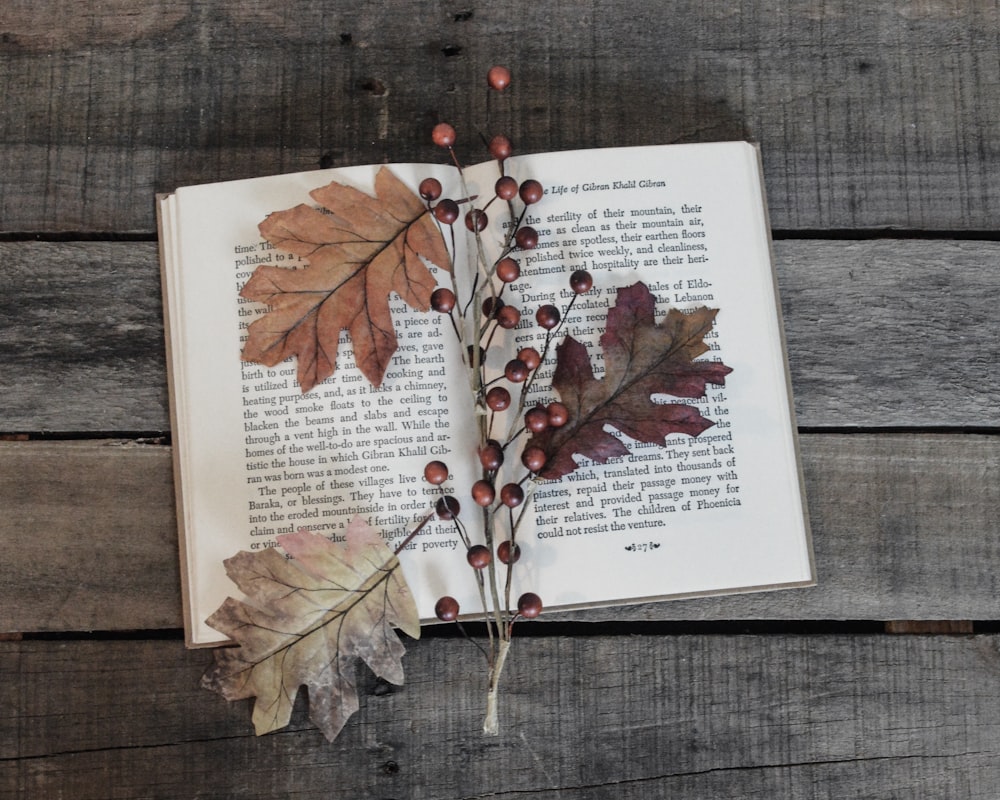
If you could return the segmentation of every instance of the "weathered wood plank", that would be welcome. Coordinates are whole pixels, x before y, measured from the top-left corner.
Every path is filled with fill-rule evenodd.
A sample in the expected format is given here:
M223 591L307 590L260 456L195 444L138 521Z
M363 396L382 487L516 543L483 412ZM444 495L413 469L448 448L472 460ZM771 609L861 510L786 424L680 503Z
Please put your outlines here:
M581 8L577 3L438 4L401 0L390 6L329 0L281 7L243 0L157 0L139 5L123 0L93 4L50 0L36 3L5 3L0 10L0 85L6 105L0 123L5 172L0 189L0 227L5 231L152 231L152 194L186 184L313 168L320 164L440 160L427 135L432 123L445 117L468 133L487 123L483 75L491 62L507 62L518 74L509 96L494 104L492 125L507 129L521 151L747 138L762 142L774 225L786 229L992 229L1000 209L1000 135L991 110L1000 105L1000 9L995 3L877 2L790 0L777 4L680 2L667 9L653 0L614 0Z
M0 594L0 630L95 630L177 628L182 620L176 522L169 448L117 442L71 442L18 447L18 443L0 443L0 505L4 510L0 539L5 543L0 560L3 579Z
M1000 439L988 436L810 435L803 437L803 453L820 585L809 589L693 600L573 614L571 618L589 620L655 620L1000 619L996 564L1000 562L1000 538L996 510L1000 505ZM13 544L0 551L0 631L106 630L172 628L182 625L169 447L93 443L0 442L0 539Z
M544 798L730 798L793 797L807 800L840 797L994 799L1000 780L1000 695L998 637L683 636L521 639L509 663L500 737L484 738L479 732L484 691L481 661L474 647L461 640L408 642L407 686L387 692L362 674L362 706L338 740L329 745L308 721L301 703L287 732L254 739L247 702L231 705L197 687L209 654L185 652L180 642L0 642L0 797L106 798L110 787L121 797L273 797Z
M1000 244L980 241L781 241L774 243L798 421L802 426L996 426L1000 420L994 376L1000 356L1000 323L994 310L1000 302Z
M0 263L4 263L5 290L0 296L0 423L5 431L167 431L169 424L163 322L157 249L152 243L42 243L0 243Z
M1000 356L1000 324L994 311L1000 303L1000 243L941 241L776 241L775 246L799 424L807 427L962 426L982 427L1000 424L1000 375L993 367ZM162 431L168 428L160 291L155 246L149 243L0 243L0 263L4 264L5 290L0 297L0 431Z

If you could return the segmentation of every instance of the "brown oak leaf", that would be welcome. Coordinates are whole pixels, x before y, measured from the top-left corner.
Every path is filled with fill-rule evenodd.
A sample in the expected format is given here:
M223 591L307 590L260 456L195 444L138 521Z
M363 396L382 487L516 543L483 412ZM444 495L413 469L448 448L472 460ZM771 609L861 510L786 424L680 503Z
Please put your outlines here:
M663 444L665 437L678 431L695 436L714 424L691 405L653 401L653 394L692 398L704 396L706 383L722 385L731 368L714 361L694 361L709 349L702 339L711 329L717 310L701 307L687 313L671 308L662 322L655 322L655 298L642 282L619 290L616 303L608 312L605 331L600 340L604 355L605 373L601 379L595 378L586 346L569 336L557 347L557 361L552 383L570 412L570 421L562 428L553 428L532 437L531 444L542 447L548 458L539 476L548 479L561 477L577 469L574 453L600 463L629 452L624 443L605 429L608 425L637 441Z
M276 247L306 259L306 268L290 269L268 265L259 267L240 292L243 297L269 305L270 311L250 325L242 356L243 360L273 366L295 355L298 359L297 380L305 393L335 372L340 330L350 332L356 363L367 379L377 388L398 345L389 307L389 295L394 292L414 309L427 312L436 282L421 257L440 268L451 269L443 236L423 202L384 166L375 178L375 197L335 182L309 193L327 212L305 204L271 214L258 226L262 236Z
M256 697L252 719L258 736L287 726L299 687L308 687L311 718L331 742L359 706L354 677L356 659L364 660L377 676L396 684L404 682L401 658L405 650L392 627L398 627L413 638L420 638L419 616L397 559L375 529L356 516L348 525L344 547L304 529L277 538L291 560L274 548L253 552L241 552L224 562L229 576L247 596L248 602L229 598L206 622L240 645L215 650L215 663L202 678L202 686L220 693L228 700Z

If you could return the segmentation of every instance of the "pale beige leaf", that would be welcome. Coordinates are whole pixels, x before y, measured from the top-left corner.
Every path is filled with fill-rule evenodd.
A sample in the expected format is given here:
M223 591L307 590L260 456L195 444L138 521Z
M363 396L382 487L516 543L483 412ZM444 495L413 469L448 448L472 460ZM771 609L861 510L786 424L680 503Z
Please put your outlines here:
M201 684L231 700L255 697L253 720L258 735L286 726L300 686L309 688L310 716L330 741L337 736L359 703L354 680L355 663L360 658L380 677L397 685L403 682L402 656L405 650L393 628L397 627L414 638L419 638L419 620L413 599L403 577L398 560L375 529L356 516L347 527L345 547L305 530L277 537L280 545L292 558L273 548L257 552L240 552L225 562L228 575L247 596L247 602L229 598L206 622L239 645L217 649L215 664L206 672Z

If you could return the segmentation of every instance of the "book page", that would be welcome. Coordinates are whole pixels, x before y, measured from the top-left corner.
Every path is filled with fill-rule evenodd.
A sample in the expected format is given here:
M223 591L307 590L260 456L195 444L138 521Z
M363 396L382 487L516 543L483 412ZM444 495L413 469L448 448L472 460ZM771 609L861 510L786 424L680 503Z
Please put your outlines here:
M341 333L335 376L303 396L297 383L295 359L271 368L240 361L247 326L267 309L237 296L255 268L265 263L294 269L306 266L296 256L276 250L260 236L256 225L270 213L310 201L308 192L335 179L372 194L376 167L360 167L184 188L165 200L162 211L176 455L178 462L187 620L190 644L215 643L223 638L203 622L236 588L226 577L222 561L240 551L275 547L277 535L305 527L341 542L345 526L356 513L378 528L392 547L430 511L440 492L422 479L426 462L443 459L453 472L448 484L465 498L474 475L455 453L455 445L476 441L472 400L466 377L451 365L460 362L458 346L445 316L412 311L394 295L391 304L400 344L380 388L374 389L354 364L349 336ZM432 616L434 603L446 591L469 603L479 600L471 575L463 592L449 577L469 572L463 549L450 528L428 525L400 556L422 616ZM449 167L394 165L393 172L413 188L426 176L455 181L456 171ZM448 284L447 275L438 274L438 283Z
M517 589L538 592L548 607L585 605L811 583L813 579L811 549L803 500L757 154L748 143L727 143L552 153L511 159L507 168L519 181L533 177L546 187L545 199L530 208L526 220L541 234L538 248L517 254L522 270L509 302L523 294L522 322L507 338L506 358L528 344L542 350L545 333L534 322L534 309L549 301L564 310L573 296L567 278L577 267L591 271L595 288L577 299L561 331L587 343L596 377L604 372L598 339L618 288L642 280L657 297L658 321L670 306L686 309L703 306L720 309L703 358L720 360L733 369L723 386L708 385L706 397L695 400L659 397L657 401L690 403L715 424L697 437L672 434L663 446L632 441L614 431L632 453L603 465L580 458L581 468L557 481L546 482L535 492L529 528L517 535L525 554L515 570ZM496 179L496 167L486 174L470 173L473 194ZM554 366L552 347L538 383L548 387ZM542 403L557 399L552 393L537 396Z

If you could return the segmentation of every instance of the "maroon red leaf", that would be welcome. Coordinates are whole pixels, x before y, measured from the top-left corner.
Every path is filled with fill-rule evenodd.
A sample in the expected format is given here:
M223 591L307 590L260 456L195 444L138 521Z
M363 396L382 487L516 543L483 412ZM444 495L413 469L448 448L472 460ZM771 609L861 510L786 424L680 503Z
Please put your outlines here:
M544 449L548 458L539 476L548 479L561 477L577 469L576 454L600 463L629 452L624 443L606 429L610 426L636 441L662 444L668 435L679 432L695 436L714 424L691 405L655 401L654 395L694 398L704 396L707 383L722 385L731 368L717 361L695 361L709 349L703 337L711 330L717 310L701 307L689 312L671 308L662 322L655 322L655 298L642 282L619 290L616 303L608 312L606 329L600 340L604 353L605 373L601 379L595 378L586 346L569 336L557 347L557 363L552 383L570 412L570 423L560 428L550 429L531 438L531 443Z

